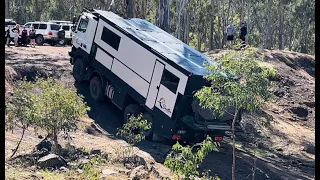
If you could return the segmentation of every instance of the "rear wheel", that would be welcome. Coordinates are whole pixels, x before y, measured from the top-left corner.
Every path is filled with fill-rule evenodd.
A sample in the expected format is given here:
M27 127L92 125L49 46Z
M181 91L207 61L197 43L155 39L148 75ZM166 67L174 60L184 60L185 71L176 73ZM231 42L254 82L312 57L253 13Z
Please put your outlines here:
M123 119L124 124L128 123L129 121L129 119L132 115L136 117L141 113L141 107L138 105L134 104L130 104L125 108L124 113L124 121Z
M86 67L85 68L85 63L83 59L81 58L76 58L73 65L73 76L76 81L80 82L84 80Z
M150 124L151 122L151 128L148 130L144 132L145 138L146 139L150 141L154 140L153 139L153 123L152 125L153 121L153 118L151 114L147 112L146 111L143 115L142 119L145 120L147 120Z
M45 44L44 43L44 39L42 35L37 35L35 40L36 44L41 45Z
M95 77L91 78L90 83L90 92L91 96L94 100L98 102L102 102L103 101L105 96L104 97L104 93L101 81L99 77L97 76L93 76Z

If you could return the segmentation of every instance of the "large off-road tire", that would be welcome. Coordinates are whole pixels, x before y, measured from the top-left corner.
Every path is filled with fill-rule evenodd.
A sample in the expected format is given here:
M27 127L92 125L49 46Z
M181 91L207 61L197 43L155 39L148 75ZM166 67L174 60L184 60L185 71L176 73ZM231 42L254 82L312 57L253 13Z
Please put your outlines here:
M104 92L102 85L102 83L99 77L97 76L93 76L95 77L91 78L89 87L90 91L90 94L93 99L98 102L102 102L103 101L105 97Z
M135 116L136 118L141 112L141 107L139 105L135 104L130 104L125 108L124 112L124 116L123 121L124 124L129 122L129 119L131 115Z
M36 44L39 45L43 45L44 43L44 39L42 35L37 35L35 39Z
M73 65L73 76L75 80L75 81L79 82L84 81L85 76L85 72L86 68L85 61L81 58L76 58Z
M151 128L148 130L144 132L145 138L147 140L152 141L153 139L153 123L152 125L153 121L153 117L150 113L146 112L143 114L143 120L147 120L150 124L151 122Z

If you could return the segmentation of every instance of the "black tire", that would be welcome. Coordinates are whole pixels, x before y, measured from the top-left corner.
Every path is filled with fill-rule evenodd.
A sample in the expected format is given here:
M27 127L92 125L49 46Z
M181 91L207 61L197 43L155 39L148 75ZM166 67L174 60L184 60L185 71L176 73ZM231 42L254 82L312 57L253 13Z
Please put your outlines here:
M141 112L141 107L138 105L134 104L130 104L125 108L124 112L124 116L123 121L124 124L129 122L129 119L131 115L135 116L135 117L139 115Z
M82 58L79 58L75 59L73 66L73 76L75 80L75 81L79 82L84 81L86 66L85 67L85 62Z
M60 39L58 42L58 44L62 46L66 45L66 41L63 37L63 39Z
M44 39L42 35L37 35L35 39L36 44L39 45L43 45L44 43Z
M91 78L89 87L90 91L90 94L93 99L98 102L102 102L103 101L105 97L102 85L100 78L101 77L95 76L92 78Z
M145 138L147 140L152 141L153 139L153 127L152 122L153 124L153 118L151 114L147 112L146 111L143 115L143 119L146 120L151 123L151 128L148 130L144 132Z

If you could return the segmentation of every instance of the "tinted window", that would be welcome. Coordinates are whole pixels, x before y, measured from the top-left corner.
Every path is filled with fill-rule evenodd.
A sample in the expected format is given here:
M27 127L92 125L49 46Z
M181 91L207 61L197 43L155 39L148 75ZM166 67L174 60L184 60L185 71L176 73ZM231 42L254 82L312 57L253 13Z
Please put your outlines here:
M34 28L35 29L39 29L39 24L33 24Z
M47 24L40 24L39 27L39 29L47 29Z
M11 21L7 21L6 23L5 21L5 26L9 26L8 25L12 26L16 25L16 23Z
M31 24L29 23L27 24L25 24L24 27L29 28L31 27Z
M70 26L62 26L62 29L66 31L69 31L70 30Z
M112 47L116 50L118 50L120 42L121 37L116 34L107 28L105 27L104 26L101 38L103 41Z
M60 26L56 24L51 24L50 26L51 30L57 30L57 32L60 28Z
M84 32L86 31L88 24L88 20L86 19L81 19L80 23L78 27L78 30Z
M167 70L165 69L162 76L161 83L163 85L168 88L168 89L174 93L176 93L178 86L179 82L179 78Z

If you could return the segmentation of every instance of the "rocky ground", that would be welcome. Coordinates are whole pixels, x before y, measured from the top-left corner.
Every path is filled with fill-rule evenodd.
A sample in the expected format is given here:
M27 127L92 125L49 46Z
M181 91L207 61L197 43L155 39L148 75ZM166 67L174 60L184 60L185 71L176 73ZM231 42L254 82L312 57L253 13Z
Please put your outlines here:
M17 126L13 132L6 132L6 179L87 179L83 167L84 161L96 161L97 157L103 157L104 161L95 165L95 170L101 172L106 179L130 179L134 176L138 176L142 179L161 179L165 177L173 179L174 175L166 168L162 164L171 147L162 141L156 142L144 141L137 145L135 149L139 162L135 167L127 168L116 161L119 156L119 152L128 144L115 136L117 128L121 126L121 112L115 107L107 102L102 104L94 102L89 96L87 84L75 84L71 73L72 67L69 63L68 54L70 47L37 46L36 48L22 47L10 47L5 49L6 73L6 97L9 98L15 81L24 76L32 80L35 76L50 77L58 79L85 96L85 100L91 108L87 118L81 120L78 131L71 134L72 140L65 140L61 137L62 146L69 155L65 157L69 164L59 170L51 171L42 170L34 163L49 152L43 152L33 153L35 146L44 139L39 134L35 134L31 129L27 132L15 159L8 160L21 134L21 129ZM278 84L273 91L277 98L265 105L263 112L246 115L243 119L243 126L244 132L237 133L237 179L252 179L253 153L257 156L257 169L255 179L314 179L314 141L315 137L314 124L315 120L314 57L289 51L269 51L261 50L260 54L266 55L264 65L276 68L279 75L275 80ZM231 179L231 172L232 156L228 137L226 137L220 148L219 152L212 152L201 166L201 170L211 170L212 175L217 175L222 179ZM211 56L221 52L216 51L206 53Z

